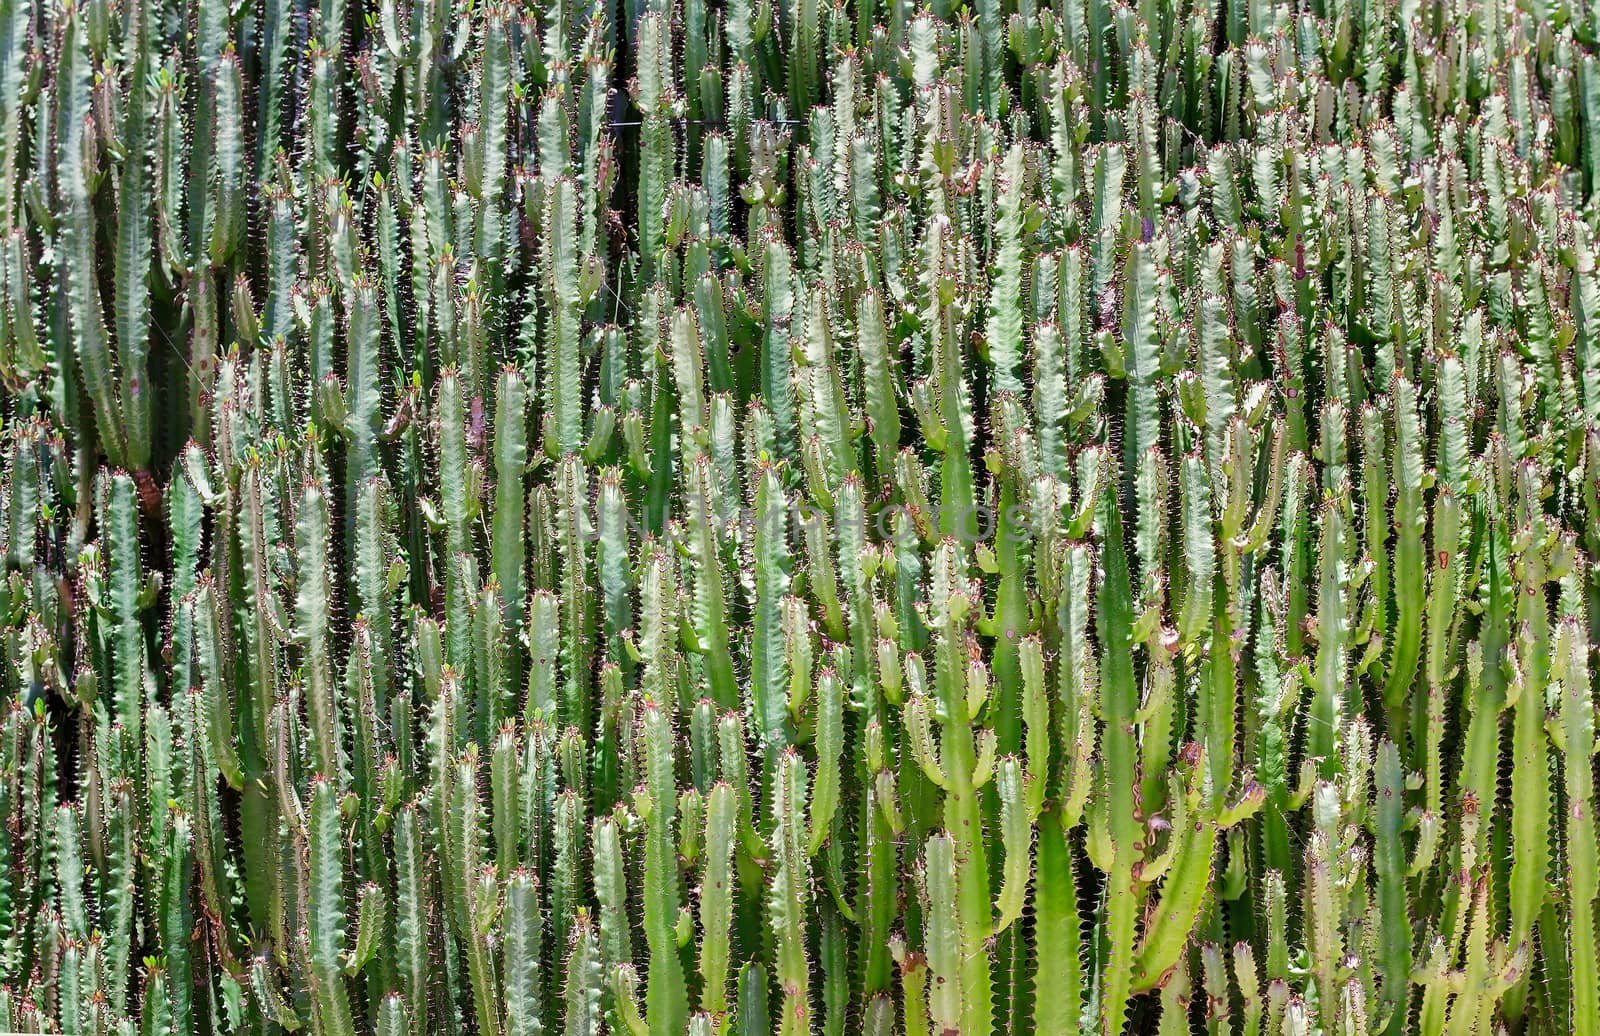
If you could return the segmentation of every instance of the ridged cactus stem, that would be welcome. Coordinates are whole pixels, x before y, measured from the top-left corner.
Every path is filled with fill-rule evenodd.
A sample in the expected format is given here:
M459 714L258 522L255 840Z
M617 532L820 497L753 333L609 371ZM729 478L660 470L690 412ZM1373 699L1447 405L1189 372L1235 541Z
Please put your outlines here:
M1594 902L1600 883L1595 855L1596 830L1592 759L1595 753L1595 731L1585 635L1576 622L1566 621L1557 629L1551 673L1560 686L1558 749L1561 753L1566 797L1567 897L1571 918L1569 957L1572 971L1572 1003L1568 1023L1575 1036L1591 1036L1600 1031L1600 976L1597 971L1594 919Z
M957 862L957 905L961 946L960 976L961 1032L980 1034L992 1031L993 994L989 955L985 947L995 931L980 792L994 775L995 739L992 730L975 730L972 721L987 692L987 673L969 674L966 650L966 621L972 604L963 587L951 586L943 602L943 614L936 630L935 685L937 708L944 719L937 749L933 745L929 714L936 703L919 697L908 702L906 722L913 751L926 775L943 793L943 823L953 843ZM954 545L948 541L940 550L953 562Z
M330 518L327 494L319 484L309 484L300 498L295 536L298 559L295 635L303 650L306 698L310 720L312 751L317 773L334 780L342 779L345 758L341 715L333 677L329 627L331 606L330 580L328 570Z
M309 880L307 951L313 994L313 1027L324 1036L352 1036L355 1031L343 967L346 935L345 872L343 827L333 783L327 777L317 777L312 783L307 861Z
M652 700L643 704L643 718L646 782L636 806L646 823L644 877L645 932L649 951L646 1015L650 1036L673 1036L686 1025L688 1012L686 988L675 933L680 903L674 829L676 800L671 727L663 706Z
M1103 654L1099 712L1104 723L1100 739L1105 762L1102 786L1108 798L1106 826L1112 853L1107 875L1106 937L1109 955L1102 980L1101 1030L1108 1036L1121 1031L1128 997L1131 992L1138 904L1134 892L1134 873L1140 836L1136 805L1131 794L1116 791L1135 787L1137 763L1133 724L1137 703L1132 664L1132 590L1122 538L1120 509L1110 494L1103 509L1104 533L1102 576L1097 596L1097 631Z
M725 782L717 782L708 796L706 811L706 858L700 886L699 917L701 936L699 951L699 970L702 981L701 1010L712 1018L719 1033L727 1030L730 947L729 933L733 918L734 880L732 856L737 840L737 802L732 786Z
M784 998L776 1032L784 1036L804 1036L812 1031L805 917L808 911L810 878L804 835L807 809L807 777L805 765L792 748L780 756L773 789L771 851L775 871L768 893L771 924L777 946L775 977Z

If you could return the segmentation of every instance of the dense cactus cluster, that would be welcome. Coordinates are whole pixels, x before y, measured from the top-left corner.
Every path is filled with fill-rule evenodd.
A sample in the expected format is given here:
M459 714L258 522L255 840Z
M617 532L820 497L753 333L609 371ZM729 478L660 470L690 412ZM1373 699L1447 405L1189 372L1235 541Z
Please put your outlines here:
M1600 1033L1593 639L1600 585L1600 245L1600 8L1582 0L1140 0L833 0L360 0L0 0L0 680L0 1030L77 1034L794 1036L1181 1033Z

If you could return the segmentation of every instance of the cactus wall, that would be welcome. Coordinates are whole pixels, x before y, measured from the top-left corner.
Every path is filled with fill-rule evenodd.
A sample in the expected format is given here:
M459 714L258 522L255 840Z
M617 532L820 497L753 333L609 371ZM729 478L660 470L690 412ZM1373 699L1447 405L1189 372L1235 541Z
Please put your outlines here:
M994 1034L1600 1034L1593 652L1600 539L1600 6L1578 0L974 0L317 0L0 0L0 1030L62 1034L394 1036L990 1036Z

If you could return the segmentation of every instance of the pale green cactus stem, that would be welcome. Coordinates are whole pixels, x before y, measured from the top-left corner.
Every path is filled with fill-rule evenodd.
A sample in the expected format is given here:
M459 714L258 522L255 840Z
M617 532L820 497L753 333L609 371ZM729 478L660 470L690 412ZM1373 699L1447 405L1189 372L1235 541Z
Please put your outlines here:
M1031 625L1029 597L1023 576L1026 522L1020 520L1018 483L1025 483L1025 479L1002 477L999 481L998 514L995 521L994 566L1001 581L990 618L979 618L979 628L996 636L993 665L997 686L994 724L1001 752L1016 753L1022 749L1020 724L1028 714L1037 730L1030 742L1035 751L1047 750L1048 705L1044 700L1042 663L1025 692L1020 652L1022 638ZM1039 795L1049 770L1030 758L1029 773L1039 777Z
M587 469L578 457L569 455L563 458L558 470L557 504L558 550L562 564L561 595L561 647L564 666L559 716L567 723L584 730L591 727L589 678L595 606L590 574L589 542L591 531L589 508L591 502Z
M711 464L704 458L697 458L691 465L688 525L690 530L690 548L694 556L692 613L696 636L704 658L706 677L713 701L723 710L734 708L738 699L733 659L729 646L729 625L721 545L717 532L719 521L715 507Z
M1143 990L1155 985L1178 960L1212 891L1212 876L1218 836L1253 816L1266 798L1263 787L1251 783L1234 803L1226 804L1214 796L1203 751L1189 752L1191 770L1186 787L1179 787L1176 775L1170 799L1172 805L1171 834L1167 846L1154 858L1140 864L1136 877L1143 883L1164 876L1163 893L1150 912L1139 947L1133 979L1134 988Z
M1155 576L1172 541L1165 517L1171 492L1168 459L1159 446L1153 446L1137 458L1132 475L1132 499L1134 509L1133 540L1135 570L1141 574L1136 588L1138 617L1135 629L1144 629L1166 606L1166 589Z
M833 543L835 539L833 525L824 512L817 508L802 513L801 523L811 595L821 613L822 629L829 640L842 644L847 640L844 616L839 597L838 572L835 567ZM847 521L852 515L840 515Z
M781 602L789 587L788 528L787 503L777 469L769 467L761 473L755 494L754 539L755 601L753 607L753 639L751 651L751 687L755 725L770 772L775 771L777 754L793 739L785 712L787 679L781 631Z
M1521 685L1514 688L1511 805L1509 816L1513 850L1510 880L1510 946L1526 945L1530 955L1534 952L1535 924L1549 893L1551 802L1548 722L1551 651L1546 585L1548 568L1539 539L1546 534L1546 522L1536 502L1540 489L1535 468L1524 464L1518 469L1521 502L1514 572L1520 573L1520 591L1516 596L1516 675ZM1518 981L1506 992L1504 1008L1507 1018L1520 1019L1528 992L1526 982Z
M55 861L55 876L59 899L58 906L64 932L71 941L80 945L89 938L89 923L84 895L84 863L81 853L78 812L72 805L62 805L56 809L54 832L59 846Z
M131 796L126 790L119 790L111 802L112 812L107 818L108 838L106 877L102 920L106 977L104 982L105 993L113 1009L126 1010L128 1002L128 972L133 956L133 927L136 915L137 861L135 851L135 811Z
M174 767L175 799L182 801L195 821L194 831L200 909L216 916L226 916L236 901L236 873L230 865L223 815L224 801L218 789L221 776L205 732L206 710L202 692L192 689L177 702L180 712L178 758ZM108 954L122 953L121 933L130 932L128 948L130 952L136 876L131 817L125 814L118 824L108 826L107 908ZM225 936L219 940L218 955L231 968L242 954L241 940ZM126 991L119 978L106 982L113 990Z
M534 1036L543 1032L540 991L542 935L535 880L527 871L519 870L512 873L506 884L505 909L502 925L505 941L504 991L505 1005L504 1030L507 1036Z
M1194 997L1194 993L1186 962L1181 962L1160 989L1160 1021L1157 1031L1159 1036L1171 1036L1189 1031L1188 1020L1189 1008Z
M173 1031L174 1019L170 992L166 972L158 967L146 966L139 1032L159 1034ZM122 1036L136 1032L131 1019L123 1022L116 1031ZM91 1004L91 1012L95 1005Z
M297 1031L301 1026L300 1020L278 990L275 979L270 970L269 962L265 956L257 956L250 965L250 992L265 1021L276 1024L287 1031Z
M1076 543L1066 548L1062 576L1065 591L1057 607L1058 634L1057 691L1061 721L1060 739L1067 754L1062 764L1059 797L1062 807L1061 820L1065 828L1075 827L1091 794L1093 782L1091 760L1097 737L1092 715L1100 696L1099 667L1090 652L1087 634L1091 611L1090 586L1094 565L1090 548Z
M1250 625L1250 608L1241 591L1245 558L1263 550L1276 522L1284 488L1285 446L1286 436L1280 427L1271 437L1271 450L1264 459L1267 464L1265 498L1258 503L1252 516L1247 509L1252 493L1248 483L1254 476L1248 460L1250 453L1259 451L1262 435L1252 433L1244 422L1236 419L1229 424L1222 462L1223 479L1219 483L1222 497L1220 531L1225 549L1222 556L1224 577L1229 599L1229 614L1235 630L1247 630Z
M580 897L579 889L583 883L581 871L582 854L581 837L586 827L578 794L569 789L558 796L555 806L552 837L555 844L555 854L550 868L548 900L550 904L550 925L553 943L562 944L566 942Z
M663 216L666 193L675 158L668 123L671 84L665 80L670 66L670 36L660 14L653 11L642 16L636 28L638 52L639 88L635 100L643 124L640 130L640 174L638 183L637 210L646 217L641 222L640 253L645 262L644 273L647 284L659 278L655 265L663 251Z
M201 581L188 603L197 666L205 713L205 729L213 759L232 789L243 789L242 765L236 750L232 695L226 684L225 653L229 645L224 640L214 583L207 579Z
M1156 296L1157 291L1155 262L1150 245L1135 242L1127 262L1128 287L1124 304L1123 329L1127 382L1127 408L1124 447L1124 473L1131 476L1141 458L1160 441L1160 406L1156 389L1158 354ZM1136 517L1141 524L1147 520L1142 510Z
M622 634L632 627L632 605L629 590L633 578L627 529L627 505L618 471L612 467L600 473L596 505L596 571L603 599L602 609L607 655L618 664L628 664L629 660L621 645Z
M563 177L550 184L545 219L550 231L542 281L551 315L545 353L548 359L546 408L548 416L544 430L545 451L553 460L580 449L582 430L581 372L579 307L580 303L576 216L577 184Z
M245 237L245 212L246 162L242 110L244 91L241 63L231 44L223 49L214 64L215 86L215 118L212 135L215 147L212 164L214 191L204 216L210 220L207 248L212 267L226 267ZM313 92L324 89L331 76L331 63L324 54L312 62L320 75L313 76Z
M1108 1036L1121 1031L1132 983L1138 905L1134 888L1135 868L1141 840L1133 795L1114 793L1113 789L1135 787L1137 761L1133 725L1137 703L1132 664L1133 591L1124 550L1120 510L1117 501L1108 494L1103 505L1103 555L1096 618L1103 658L1100 668L1099 713L1103 721L1100 741L1104 767L1101 785L1107 797L1105 825L1111 853L1107 874L1106 938L1109 953L1101 980L1101 1029Z
M1027 900L1029 883L1032 875L1034 823L1036 812L1026 801L1028 793L1025 781L1025 772L1021 761L1014 757L1007 757L998 763L995 773L995 785L1001 808L1000 824L1001 844L1004 855L1001 886L996 901L996 915L992 925L994 933L1003 933L1021 917Z
M816 769L810 797L809 833L806 840L807 856L816 856L830 836L831 828L840 804L841 788L841 758L845 754L843 720L845 692L844 681L831 669L823 669L818 675L816 683L817 703L814 742Z
M698 917L701 936L698 954L698 968L702 983L700 1010L710 1017L719 1033L727 1030L729 1010L729 966L731 950L729 935L733 919L735 876L732 866L732 855L737 842L737 798L731 785L722 780L713 786L707 799L705 836L706 856L700 883Z
M886 327L882 299L877 293L868 291L857 300L856 324L857 344L861 355L866 414L878 470L883 470L899 448L901 428L896 387L894 356Z
M1232 963L1235 982L1239 989L1242 1005L1242 1022L1240 1028L1241 1036L1256 1036L1263 1031L1261 1025L1263 1006L1256 963L1253 950L1248 942L1239 942L1233 946Z
M829 504L840 480L845 474L860 471L860 463L854 441L856 420L849 406L840 374L840 362L830 324L832 304L823 286L819 284L811 294L801 352L806 364L803 375L809 401L810 422L816 429L818 450L822 455L820 467L828 493L815 495L819 503Z
M1488 1022L1494 1015L1497 1004L1511 985L1520 980L1526 965L1526 946L1511 951L1503 942L1492 940L1492 923L1489 883L1486 878L1467 879L1462 898L1470 900L1460 970L1436 976L1456 993L1446 1009L1443 1025L1435 1030L1455 1036L1463 1036Z
M677 700L679 658L676 651L680 640L679 587L673 555L659 548L643 560L639 579L641 608L636 653L643 664L642 689L650 702L670 709Z
M76 359L92 404L99 440L114 464L129 462L128 440L113 380L107 332L95 266L94 221L89 176L95 169L94 148L90 137L91 71L86 14L74 8L65 22L65 33L61 46L61 86L57 102L62 112L63 135L58 145L60 189L66 210L62 222L68 315L76 348Z
M1143 702L1140 714L1144 721L1140 739L1140 758L1145 774L1138 791L1141 810L1154 815L1166 807L1169 793L1169 769L1172 763L1176 714L1176 673L1173 660L1166 651L1152 651L1146 673ZM1214 660L1208 657L1203 662L1198 673L1196 711L1209 719L1218 713L1212 700L1210 672ZM1228 731L1221 729L1205 729L1207 740L1222 740Z
M1442 815L1445 784L1443 769L1443 743L1446 722L1445 701L1454 664L1459 588L1464 580L1462 574L1468 563L1461 551L1462 518L1460 498L1446 486L1436 495L1432 531L1432 557L1435 565L1430 581L1426 621L1427 640L1426 671L1428 685L1423 759L1428 811L1435 816Z
M362 886L357 895L356 937L344 966L345 975L352 977L359 974L372 963L381 946L386 940L387 913L388 909L385 894L380 886L370 883Z
M347 333L346 380L347 411L342 430L346 437L346 514L354 514L356 497L366 482L381 472L377 446L383 406L381 328L374 286L363 278L353 285L348 305L349 316Z
M381 1036L406 1036L410 1031L410 1017L403 998L392 992L384 996L378 1008L377 1023L377 1033Z
M515 367L501 369L496 385L494 440L495 491L492 519L492 571L499 586L505 622L513 630L521 628L525 607L526 521L527 413L527 381ZM519 683L521 653L514 653L507 675L513 686Z
M1202 712L1205 748L1208 767L1209 799L1213 810L1226 812L1225 800L1233 793L1237 749L1238 673L1239 636L1231 622L1227 606L1219 592L1212 597L1212 626L1207 664L1203 667L1198 706ZM1254 803L1250 808L1250 813L1263 802L1264 790L1253 783L1241 790L1241 801ZM1218 577L1216 590L1226 590Z
M331 582L328 571L330 514L326 491L314 482L305 487L299 502L295 536L298 559L298 581L294 637L302 651L306 701L310 718L311 746L317 773L336 781L343 781L345 770L343 720L334 684L330 640Z
M278 821L273 794L265 779L269 751L268 727L270 714L280 695L279 642L287 626L267 568L269 547L259 457L250 457L240 475L243 490L240 515L235 526L240 542L241 562L249 594L246 602L235 602L243 637L244 666L249 694L239 698L250 711L241 716L241 760L245 782L241 818L242 836L252 844L266 845L276 838ZM245 862L246 889L254 922L263 928L280 915L282 890L277 867L268 856L246 855Z
M648 1026L640 1014L636 998L638 975L632 964L619 964L613 969L609 992L619 1024L618 1028L631 1036L648 1036Z
M1179 480L1181 496L1184 591L1178 623L1179 632L1187 640L1193 641L1205 636L1212 624L1212 599L1217 570L1212 515L1212 490L1205 463L1200 455L1191 453L1179 461Z
M124 61L132 61L120 135L127 152L119 194L122 203L117 222L114 306L121 384L119 388L120 406L128 453L126 463L137 471L150 465L155 386L150 383L148 367L151 257L153 244L149 206L151 190L147 157L153 125L149 114L150 82L156 50L150 24L154 13L130 10L126 15Z
M1489 527L1486 546L1487 606L1479 640L1469 647L1465 677L1470 713L1466 729L1461 778L1457 786L1463 803L1470 798L1473 808L1480 813L1484 821L1476 825L1473 847L1476 851L1487 836L1495 814L1496 789L1498 782L1503 712L1514 703L1513 694L1517 686L1508 676L1511 668L1507 663L1511 620L1508 581L1499 564L1507 548L1499 521Z
M1336 898L1339 864L1336 858L1338 833L1333 829L1338 820L1337 788L1330 783L1320 781L1313 793L1313 807L1317 829L1311 835L1305 851L1305 905L1307 950L1322 1024L1328 1028L1338 1024L1340 1003L1337 991L1337 976L1344 950L1343 933L1340 929L1341 911Z
M1068 828L1057 811L1047 811L1039 823L1036 884L1032 902L1035 934L1034 1001L1032 1021L1037 1031L1073 1031L1083 1012L1085 991L1082 923L1077 904L1077 882Z
M397 815L394 838L396 887L395 902L395 966L405 999L415 1007L409 1012L412 1025L410 1036L420 1036L426 1029L428 1019L427 998L429 967L427 952L428 920L426 912L427 888L416 809L409 804L402 807Z
M1568 1024L1575 1036L1590 1036L1600 1030L1600 977L1597 972L1594 926L1594 903L1600 880L1597 876L1595 854L1596 838L1592 760L1595 752L1594 714L1587 660L1587 634L1581 622L1568 619L1557 627L1552 654L1552 679L1559 687L1557 748L1560 753L1566 803L1565 843L1566 847L1566 897L1571 914L1568 955L1570 961L1572 998Z
M767 330L761 354L760 387L762 399L774 422L774 445L777 455L785 459L794 458L798 427L795 408L791 352L789 340L791 322L796 302L789 249L777 236L765 243L762 267L764 273L763 314Z
M1378 966L1382 979L1382 1009L1389 1013L1385 1032L1404 1032L1409 1011L1411 972L1413 960L1413 932L1408 906L1409 894L1402 834L1405 818L1405 777L1396 743L1386 740L1379 748L1375 805L1375 839L1374 864L1377 881L1376 891L1382 934ZM1382 1021L1381 1013L1373 1022Z
M312 782L307 865L309 871L308 892L307 962L313 989L313 1030L327 1036L352 1036L354 1027L342 960L345 950L346 930L344 837L334 786L329 778L320 776Z
M649 1036L669 1036L678 1032L687 1022L687 995L675 932L680 904L674 828L677 796L674 785L674 765L670 721L664 705L648 699L643 704L643 747L646 765L646 782L635 798L636 810L646 823L644 877L645 932L649 951L646 1014Z
M992 281L986 332L990 363L995 369L996 388L1004 392L1018 393L1023 389L1017 371L1021 356L1023 314L1021 304L1023 249L1022 234L1024 195L1024 151L1021 144L1014 143L1006 152L1000 172L1000 204L994 231L997 240L994 259L995 273ZM980 9L985 15L997 9L997 5L986 4ZM998 15L991 15L992 20L998 23Z
M497 1036L501 1032L502 1010L499 984L490 950L490 937L501 908L498 886L491 867L484 864L482 857L481 808L476 789L479 766L474 748L470 746L455 764L445 822L448 826L446 869L450 876L452 928L465 947L471 989L470 996L479 1031L487 1036Z
M601 951L605 960L612 965L632 960L631 932L626 913L628 893L626 882L626 860L619 832L619 819L614 816L603 816L595 820L593 832L595 898L599 906L598 922Z
M140 614L146 581L140 563L140 540L136 491L133 478L124 473L116 473L107 481L104 519L110 550L110 611L113 624L114 668L113 696L116 716L135 745L142 741L143 711L153 689L146 667L144 631ZM137 778L139 771L135 760L131 776Z
M351 628L354 639L347 668L347 692L355 698L354 747L350 762L353 790L358 800L358 816L363 824L376 824L378 811L386 801L380 769L386 759L392 759L375 698L373 650L370 628L363 622L358 622ZM388 872L377 839L365 840L357 859L356 872L365 878Z
M1208 768L1204 753L1196 747L1190 754L1191 775L1187 791L1175 786L1171 798L1175 810L1168 847L1152 861L1135 861L1139 848L1132 802L1119 806L1116 794L1107 808L1110 815L1095 821L1103 824L1109 857L1104 863L1112 881L1123 881L1119 898L1133 902L1135 880L1146 882L1166 875L1164 892L1151 917L1132 965L1125 974L1115 955L1108 964L1108 997L1104 1025L1116 1025L1129 988L1149 988L1172 967L1194 923L1207 889L1217 832L1250 816L1265 798L1260 787L1251 787L1235 806L1224 806L1214 780L1220 776L1225 791L1232 760L1216 772ZM1115 507L1107 507L1111 516L1106 541L1108 574L1101 589L1102 617L1129 614L1106 595L1127 591L1126 568L1121 555L1110 552L1120 548ZM1116 717L1113 677L1124 684L1130 718L1132 705L1131 675L1122 661L1114 672L1108 657L1101 710L1109 725L1102 738L1108 765L1117 757L1117 742L1111 724ZM1218 665L1217 645L1213 645L1211 661L1216 688L1210 693L1222 701L1232 701L1232 669ZM1112 954L1117 954L1120 936L1113 930L1111 941ZM1108 769L1109 787L1117 787L1115 774ZM1221 742L1231 752L1231 736ZM1118 827L1124 832L1125 843L1118 840ZM1121 749L1133 755L1131 743ZM1125 933L1131 945L1133 932Z
M1403 710L1409 695L1419 656L1427 572L1423 538L1426 515L1423 499L1425 445L1420 427L1415 388L1405 377L1395 380L1392 397L1394 437L1392 470L1398 489L1395 506L1396 539L1392 572L1396 615L1392 649L1384 695L1392 729L1401 737L1407 728Z
M521 799L521 766L519 746L513 725L507 724L500 727L494 738L490 759L491 824L495 848L497 870L503 881L509 878L522 855L523 841Z
M446 657L469 689L473 686L471 666L471 605L474 589L470 584L472 534L469 525L475 502L471 498L472 482L467 454L465 406L461 379L454 369L446 369L438 376L437 387L439 485L446 533L444 564L446 597Z
M706 348L694 307L680 306L672 313L668 340L673 378L677 396L682 463L687 467L705 452L709 414L707 407L705 380Z
M801 1036L812 1031L805 919L810 899L810 871L805 845L805 830L807 811L807 775L804 763L793 749L781 753L773 783L770 849L775 868L768 894L770 924L776 944L775 978L784 997L777 1031L784 1036Z
M558 684L558 661L560 654L560 600L548 590L536 590L527 601L529 660L524 723L540 720L551 723L557 718Z
M1336 750L1343 727L1347 707L1346 692L1347 643L1348 639L1344 561L1345 514L1341 501L1330 501L1321 509L1320 571L1317 607L1317 653L1312 679L1313 700L1306 718L1306 746L1309 757L1320 761L1321 772L1327 777L1337 771L1338 763Z
M865 769L870 779L865 785L862 806L862 842L867 862L856 910L863 929L861 954L864 984L868 994L888 994L891 988L891 955L889 951L889 935L896 912L898 857L896 840L904 829L894 772L888 768L884 728L873 722L867 727L864 737Z
M927 779L943 792L943 823L956 849L961 966L960 970L961 1032L984 1033L993 1027L993 988L987 942L1008 924L1006 894L1015 895L1027 879L1031 820L1024 811L1020 778L1010 782L1010 825L1004 824L1009 889L1002 891L1002 914L997 924L991 901L980 792L995 774L996 737L991 729L974 730L973 723L988 694L988 674L977 664L970 666L964 649L971 604L954 541L945 540L936 555L932 609L936 638L934 699L918 695L908 699L904 714L910 750ZM942 718L941 733L936 744L930 723L935 707ZM1021 861L1010 860L1012 852L1021 852Z
M798 597L788 596L780 603L783 670L789 676L786 691L786 709L791 725L798 727L806 716L813 692L813 669L815 661L815 642L812 634L810 612L805 601Z
M490 9L483 23L478 122L482 137L481 147L482 163L475 183L469 181L468 187L484 204L477 216L476 252L487 257L499 258L504 245L501 209L507 190L506 182L508 114L512 82L512 63L510 49L510 11L503 9Z
M599 961L599 949L592 925L586 915L580 915L577 921L572 947L567 959L563 1000L565 1005L564 1036L600 1036L602 1030L602 1015L600 1006L602 971Z
M927 904L926 961L933 980L928 992L928 1017L937 1032L961 1032L964 1011L961 976L961 948L955 875L957 865L952 838L943 833L930 836L927 842L921 871Z
M1033 414L1039 442L1040 465L1044 473L1056 477L1062 477L1066 471L1065 425L1068 408L1065 344L1060 328L1055 323L1046 322L1035 325L1033 348Z
M134 800L143 799L142 817L145 821L143 835L155 844L163 844L167 837L171 816L176 805L173 783L174 769L174 734L170 714L159 704L146 708L143 751L145 762L146 785ZM133 748L132 744L125 744L124 748Z
M936 397L932 427L943 455L940 465L940 501L939 528L942 534L971 534L977 522L976 496L969 452L975 435L969 390L963 370L963 351L959 346L956 326L958 283L954 275L951 230L945 218L936 216L930 225L925 248L925 278L928 284L927 319L932 340L928 345L933 376L929 387Z

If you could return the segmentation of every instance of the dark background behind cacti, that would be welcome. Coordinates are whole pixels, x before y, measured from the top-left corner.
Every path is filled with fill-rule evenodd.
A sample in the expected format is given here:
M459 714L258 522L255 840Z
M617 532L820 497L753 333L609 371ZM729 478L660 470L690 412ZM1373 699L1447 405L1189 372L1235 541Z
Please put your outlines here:
M1600 7L1575 3L985 1L459 5L447 0L0 0L0 541L7 569L0 590L0 1030L55 1032L737 1036L1142 1032L1600 1033L1590 649L1600 517L1600 299L1591 197L1600 177Z

